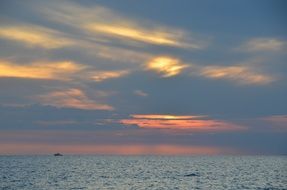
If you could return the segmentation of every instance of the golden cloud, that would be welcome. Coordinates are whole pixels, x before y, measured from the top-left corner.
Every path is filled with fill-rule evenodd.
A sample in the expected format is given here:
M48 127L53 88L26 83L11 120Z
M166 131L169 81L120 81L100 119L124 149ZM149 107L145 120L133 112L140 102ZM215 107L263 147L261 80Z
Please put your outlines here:
M78 89L68 89L66 90L58 91L47 93L49 94L41 95L37 96L36 99L41 102L40 103L44 105L48 105L63 108L72 108L86 110L108 110L110 111L115 109L113 107L109 105L96 102L93 100L87 97L84 92Z
M137 26L126 26L124 27L120 25L110 24L105 24L95 23L93 24L87 24L86 27L88 30L116 38L129 39L141 42L158 45L173 46L183 46L183 44L179 41L178 36L180 36L180 33L176 34L173 34L161 31L153 31Z
M66 61L62 62L40 62L29 64L23 65L13 63L6 61L0 60L0 77L9 77L22 78L39 79L68 80L67 76L75 73L82 70L84 66L70 62Z
M89 80L93 80L99 82L110 79L122 77L127 75L130 72L126 70L115 70L111 71L105 70L106 71L97 70L91 66L87 66L80 64L78 64L68 61L53 62L43 61L36 62L29 64L18 64L4 60L0 60L0 78L3 77L25 78L30 79L36 79L59 80L69 80L74 79Z
M86 34L90 35L90 38L98 41L105 42L115 39L124 39L120 42L127 44L134 44L134 42L140 42L143 44L148 44L165 46L180 47L185 48L200 49L203 47L203 43L198 40L190 38L186 31L176 28L162 26L162 25L144 20L131 19L120 14L113 10L100 6L90 7L86 7L76 4L64 2L65 3L50 4L41 10L41 13L46 15L48 19L67 25L80 29Z
M225 79L234 81L240 84L252 84L261 85L268 84L276 80L275 78L266 74L262 74L258 72L254 71L255 70L251 68L246 66L242 66L238 65L239 66L208 66L201 68L200 73L201 76L213 79Z
M147 69L150 70L154 71L161 75L163 77L170 77L175 76L181 73L183 70L184 69L188 67L188 65L186 65L180 62L180 60L174 58L163 56L159 57L154 58L147 63L146 66Z
M62 36L62 34L51 29L45 28L43 27L27 25L28 26L21 25L17 25L19 26L0 26L0 38L1 38L18 41L30 46L37 46L49 49L62 47L71 45L75 44L75 42L69 39Z
M161 129L184 130L188 130L196 132L208 132L227 131L240 130L244 129L244 127L228 122L219 120L205 119L199 119L207 116L192 116L186 115L182 116L174 115L131 115L132 118L128 119L123 119L118 122L125 125L136 125L141 128L150 129Z

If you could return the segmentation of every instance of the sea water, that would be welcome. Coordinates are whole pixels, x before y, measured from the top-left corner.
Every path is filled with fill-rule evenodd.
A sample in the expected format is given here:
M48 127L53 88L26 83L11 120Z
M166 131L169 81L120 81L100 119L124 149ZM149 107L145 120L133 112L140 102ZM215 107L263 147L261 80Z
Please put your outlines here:
M247 189L270 190L279 190L287 189L287 157L281 156L65 156L54 157L56 156L0 156L0 190L71 190L86 189L90 190L99 189L133 190L148 189L195 189L218 190L222 189L229 190Z

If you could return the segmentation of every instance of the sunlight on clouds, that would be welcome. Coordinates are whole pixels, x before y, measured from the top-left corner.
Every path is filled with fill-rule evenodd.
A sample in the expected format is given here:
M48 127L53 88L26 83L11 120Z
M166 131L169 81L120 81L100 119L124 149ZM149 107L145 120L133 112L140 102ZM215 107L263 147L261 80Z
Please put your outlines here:
M121 70L117 71L96 71L92 73L92 77L91 78L97 82L101 82L105 80L116 78L122 77L127 75L130 72L125 70L124 70Z
M157 57L151 60L146 64L146 68L149 70L152 70L156 72L162 76L163 77L170 77L175 76L181 73L183 69L187 68L188 66L189 65L182 64L180 61L180 60L169 57L165 57L164 56L160 57Z
M92 80L97 82L101 82L105 80L117 78L125 76L130 72L126 70L101 71L91 66L87 66L67 61L57 62L45 62L41 61L37 62L34 62L30 64L18 64L3 60L0 60L0 78L3 77L25 78L30 79L37 79L58 80L62 80L66 81L75 79L80 80Z
M132 116L132 118L141 119L166 119L170 120L185 119L194 119L207 117L208 116L203 116L199 115L195 116L187 115L159 115L148 114L142 115L135 114L130 116Z
M205 45L202 41L194 38L191 38L187 32L181 29L162 26L161 24L141 19L134 19L125 16L111 9L101 6L87 7L74 3L66 2L61 4L51 4L43 9L41 9L41 13L45 15L48 19L80 29L83 32L91 39L99 40L102 42L115 42L112 38L117 39L124 39L120 42L126 45L132 45L134 41L141 42L142 44L147 44L177 47L195 49L202 49Z
M55 48L57 48L65 46L73 45L74 43L73 41L63 37L57 32L53 30L36 26L4 26L6 27L0 26L0 38L2 38L22 42L28 45L33 46L37 46L50 49Z
M242 45L241 49L244 51L279 51L283 49L286 44L287 43L283 41L275 38L254 38Z
M246 84L261 85L268 84L276 80L275 78L269 75L260 73L255 71L251 68L244 66L206 66L208 67L203 67L200 72L201 76L213 79L225 79L234 81L240 84Z
M118 122L125 125L136 125L141 128L150 129L161 129L184 130L189 130L195 132L208 132L225 131L242 130L245 128L244 127L228 122L219 120L205 119L199 119L207 116L193 116L185 115L181 116L173 115L131 115L132 118L128 119L123 119Z
M75 73L83 69L84 66L76 64L72 62L40 62L29 64L23 65L25 64L17 64L6 61L1 61L0 59L0 77L10 77L21 78L42 79L63 80L68 80L67 76Z
M116 25L106 25L97 23L95 24L90 24L86 26L87 28L88 29L93 31L102 33L108 35L121 38L121 37L143 42L153 44L159 45L176 46L181 46L184 44L182 44L178 41L177 36L181 36L178 34L179 35L174 35L163 32L156 31L152 31L134 26L122 27L124 26Z
M86 110L106 110L110 111L115 109L111 106L106 104L98 103L86 96L84 92L79 89L66 89L68 90L57 91L51 92L47 94L37 96L36 99L40 101L40 103L44 105L48 105L63 108L72 108Z

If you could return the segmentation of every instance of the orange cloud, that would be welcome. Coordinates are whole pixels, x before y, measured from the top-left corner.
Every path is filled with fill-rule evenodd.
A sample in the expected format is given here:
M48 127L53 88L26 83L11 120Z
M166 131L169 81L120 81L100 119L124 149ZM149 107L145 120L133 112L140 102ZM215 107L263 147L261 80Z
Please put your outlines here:
M12 77L21 78L42 79L48 79L67 80L67 75L70 75L75 73L83 69L84 66L76 64L72 62L43 62L28 64L22 64L22 65L0 60L0 77Z
M205 119L198 119L206 116L187 116L165 115L130 115L133 117L130 119L123 119L118 122L125 125L136 125L141 128L152 129L162 129L185 130L189 130L197 132L212 131L212 132L221 131L225 131L240 130L244 129L243 127L229 122L219 120Z
M73 41L64 37L58 32L51 29L30 25L24 26L26 25L17 25L15 26L0 26L0 38L2 38L16 41L21 42L27 45L32 46L36 46L46 48L48 49L57 48L61 47L76 44Z
M64 154L97 154L120 155L208 155L229 154L233 154L236 152L233 150L215 147L202 146L180 145L165 144L153 145L138 144L134 145L125 145L101 144L103 145L79 144L80 145L74 144L69 145L63 144L57 144L57 145L38 143L0 143L0 154L53 154L56 152L60 152Z
M115 109L111 106L106 104L98 103L91 99L86 96L85 93L78 89L69 89L67 90L57 91L49 93L45 95L41 95L36 97L36 99L45 105L49 105L57 107L62 107L79 109L88 110L108 110L110 111Z
M183 69L184 69L189 66L188 65L182 64L180 61L180 60L169 57L161 56L162 57L157 57L151 60L146 64L146 68L149 70L155 71L163 77L170 77L175 76L181 73Z
M183 115L159 115L147 114L143 115L135 114L130 116L132 116L132 118L141 119L163 119L174 120L191 119L203 118L207 116L199 116Z

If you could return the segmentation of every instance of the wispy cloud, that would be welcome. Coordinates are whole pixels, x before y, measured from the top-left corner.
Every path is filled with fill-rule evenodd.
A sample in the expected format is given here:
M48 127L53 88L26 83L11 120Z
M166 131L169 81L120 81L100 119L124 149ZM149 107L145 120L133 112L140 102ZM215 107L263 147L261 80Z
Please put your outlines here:
M68 76L77 72L81 71L84 67L83 65L76 64L72 62L67 61L59 62L37 62L29 64L16 64L8 61L2 60L0 60L0 77L11 77L20 78L41 79L66 80L68 80Z
M158 45L167 46L184 47L189 45L184 43L180 41L179 36L182 36L183 34L179 32L169 33L166 31L161 31L156 29L150 30L147 28L140 27L135 25L129 25L123 26L119 23L113 24L102 24L94 23L92 24L87 24L86 27L88 30L94 32L110 37L126 40L126 39L133 40L140 42L145 42L143 43Z
M89 73L91 74L91 79L97 81L97 82L101 82L105 80L111 79L118 78L125 76L130 73L129 72L128 70L119 70L117 71L97 71Z
M258 51L281 51L286 46L286 42L283 40L282 40L275 38L254 38L244 43L239 49L243 51L257 52Z
M261 73L255 70L254 68L246 66L240 65L236 65L234 66L206 66L201 68L199 74L200 76L212 79L219 79L230 80L240 84L259 85L263 85L268 84L276 80L276 78L272 76L265 73Z
M132 118L119 120L119 123L126 125L135 125L141 128L150 129L161 129L184 130L189 130L195 132L207 132L226 131L241 130L245 127L225 121L209 119L205 116L175 115L131 115Z
M148 61L145 65L146 70L150 70L155 72L159 74L163 78L167 77L171 77L182 74L186 74L185 70L190 72L192 76L201 77L217 80L226 80L231 81L238 84L245 85L267 85L277 80L279 78L266 72L262 72L260 66L256 65L252 62L247 62L243 64L236 64L231 66L213 65L212 66L206 65L201 66L200 64L186 63L179 59L166 56L158 56Z
M100 6L86 7L79 4L68 2L62 2L60 5L58 1L57 3L49 3L41 8L41 14L44 14L49 19L81 30L84 34L89 35L89 38L97 41L106 42L110 42L117 38L121 43L130 45L136 43L146 44L177 47L193 49L199 49L203 48L205 43L201 43L204 40L200 40L192 36L182 29L164 26L160 24L146 20L127 17L111 9Z
M11 40L12 40L23 43L28 46L33 46L45 48L50 49L73 45L76 43L72 40L67 38L61 33L52 29L33 25L13 25L11 26L0 26L0 38Z
M157 73L162 77L170 77L175 76L181 73L184 69L188 67L188 65L181 63L180 60L171 57L163 56L158 56L160 57L156 57L151 60L147 62L145 66L146 66L147 70L151 70L156 72Z
M106 104L99 103L89 98L84 92L79 89L68 89L66 90L50 92L49 94L41 95L36 96L36 100L38 100L41 104L46 105L48 105L63 108L72 108L86 110L108 110L110 111L115 109L111 106Z
M0 78L4 77L34 79L60 80L66 81L74 79L87 80L99 82L110 79L113 79L125 76L130 72L127 70L98 70L94 67L76 63L69 61L36 61L30 64L16 63L4 60L0 60Z

